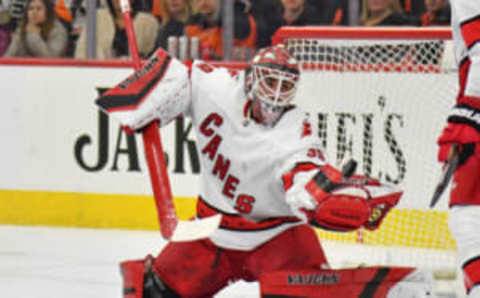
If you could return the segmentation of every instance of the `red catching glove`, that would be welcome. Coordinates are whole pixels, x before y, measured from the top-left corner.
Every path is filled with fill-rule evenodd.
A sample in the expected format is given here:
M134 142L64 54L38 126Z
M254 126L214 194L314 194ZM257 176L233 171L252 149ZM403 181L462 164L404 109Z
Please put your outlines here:
M314 179L306 185L306 189L315 200L317 204L314 210L309 215L310 223L318 227L325 229L339 231L350 231L358 228L362 226L370 230L374 230L378 228L387 214L398 202L403 192L390 185L383 185L378 180L359 175L355 175L346 179L342 179L342 182L337 184L334 181L338 179L337 175L338 171L328 167L323 173L324 175L323 179ZM323 191L326 186L333 184L332 190L328 192Z
M372 178L360 175L354 175L348 179L348 183L355 185L363 185L369 192L369 198L367 203L371 211L370 216L363 226L369 230L376 230L381 224L383 220L390 210L396 205L397 205L403 192L390 185L381 184L377 179Z
M403 192L395 190L391 187L383 185L385 186L379 186L379 188L383 188L384 193L377 196L372 196L368 202L371 209L370 217L364 225L365 228L369 230L376 230L381 224L383 220L390 210L396 205L397 205Z

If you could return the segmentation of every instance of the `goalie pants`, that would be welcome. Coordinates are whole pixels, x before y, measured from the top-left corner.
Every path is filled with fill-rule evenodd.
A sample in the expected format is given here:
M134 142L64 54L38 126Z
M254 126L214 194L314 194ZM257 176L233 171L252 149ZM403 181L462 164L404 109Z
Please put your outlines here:
M264 244L251 251L244 251L228 249L217 247L214 243L207 239L189 242L170 242L155 259L153 269L165 283L183 297L207 297L212 296L231 282L239 280L252 281L259 280L260 275L265 272L289 269L319 269L328 263L314 230L309 225L299 225L286 231Z

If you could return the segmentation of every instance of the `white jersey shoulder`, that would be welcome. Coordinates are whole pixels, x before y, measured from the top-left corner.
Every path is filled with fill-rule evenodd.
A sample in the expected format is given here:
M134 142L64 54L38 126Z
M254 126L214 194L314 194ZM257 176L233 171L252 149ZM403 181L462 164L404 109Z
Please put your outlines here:
M226 93L230 92L243 86L243 77L242 73L222 67L216 67L202 61L195 61L192 66L191 74L192 90L192 98L196 101L203 101L208 100L224 102L228 100L228 99L224 97Z

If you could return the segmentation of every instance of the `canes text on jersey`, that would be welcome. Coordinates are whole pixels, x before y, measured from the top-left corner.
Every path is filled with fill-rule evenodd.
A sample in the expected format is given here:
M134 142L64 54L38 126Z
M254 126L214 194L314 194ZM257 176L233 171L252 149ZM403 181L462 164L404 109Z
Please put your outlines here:
M255 198L246 194L235 195L237 186L240 182L239 178L229 173L230 164L230 160L218 151L223 138L215 131L214 127L220 127L223 123L223 119L218 113L211 113L203 120L200 126L200 132L205 136L210 138L209 142L201 149L201 153L207 156L209 160L213 161L212 175L223 181L223 185L222 194L231 199L235 199L235 204L234 208L241 213L250 213L254 202L255 202Z

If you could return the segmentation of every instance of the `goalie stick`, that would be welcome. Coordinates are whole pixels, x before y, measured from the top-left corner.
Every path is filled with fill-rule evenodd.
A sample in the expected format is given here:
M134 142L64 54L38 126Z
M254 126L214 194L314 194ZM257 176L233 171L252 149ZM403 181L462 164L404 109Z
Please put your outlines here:
M441 175L439 181L436 186L435 190L430 203L430 208L433 208L439 200L444 191L447 187L450 181L459 162L460 156L457 145L452 146L450 157L445 164Z
M152 122L143 130L142 135L147 163L149 171L161 233L164 238L171 241L188 241L205 238L212 234L218 228L221 219L221 215L217 215L203 219L199 219L192 221L183 221L178 219L172 197L171 189L165 163L159 130L159 126L158 122ZM129 0L121 0L121 9L127 35L128 43L135 70L141 69L141 64L130 12L130 5Z

